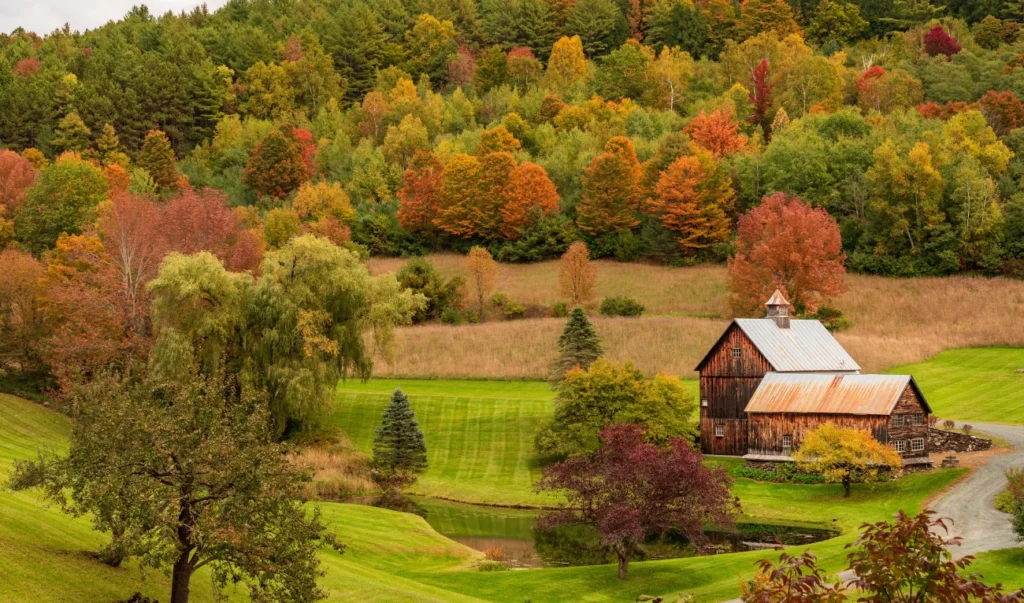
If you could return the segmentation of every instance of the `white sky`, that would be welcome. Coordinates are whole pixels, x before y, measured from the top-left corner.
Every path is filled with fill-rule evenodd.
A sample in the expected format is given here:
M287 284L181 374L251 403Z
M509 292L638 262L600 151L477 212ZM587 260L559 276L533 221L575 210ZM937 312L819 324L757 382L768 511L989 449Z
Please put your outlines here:
M153 15L160 15L170 10L176 13L202 4L204 0L0 0L0 32L9 33L19 26L42 35L48 33L69 23L72 29L81 31L94 28L113 20L118 20L128 12L133 5L146 4ZM226 0L205 0L210 12L226 3Z

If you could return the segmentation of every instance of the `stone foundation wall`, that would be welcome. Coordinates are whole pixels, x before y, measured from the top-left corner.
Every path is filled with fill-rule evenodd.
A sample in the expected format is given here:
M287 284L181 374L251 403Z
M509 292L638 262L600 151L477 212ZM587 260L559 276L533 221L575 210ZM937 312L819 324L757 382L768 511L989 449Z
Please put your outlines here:
M947 431L942 429L930 428L928 434L928 450L932 452L972 452L986 450L992 448L992 441L987 439L952 431Z

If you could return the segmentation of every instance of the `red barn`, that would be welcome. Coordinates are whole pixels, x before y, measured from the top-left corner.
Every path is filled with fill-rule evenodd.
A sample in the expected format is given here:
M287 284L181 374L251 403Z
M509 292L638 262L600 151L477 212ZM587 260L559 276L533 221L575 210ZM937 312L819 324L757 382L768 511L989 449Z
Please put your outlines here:
M804 433L821 423L829 421L870 430L879 441L892 444L908 458L928 455L925 450L918 450L920 436L926 441L928 406L915 382L908 376L861 375L859 366L825 327L817 320L792 319L789 314L789 303L779 290L768 301L766 319L735 319L696 367L700 377L700 433L702 450L706 454L749 456L755 460L781 460L788 457Z

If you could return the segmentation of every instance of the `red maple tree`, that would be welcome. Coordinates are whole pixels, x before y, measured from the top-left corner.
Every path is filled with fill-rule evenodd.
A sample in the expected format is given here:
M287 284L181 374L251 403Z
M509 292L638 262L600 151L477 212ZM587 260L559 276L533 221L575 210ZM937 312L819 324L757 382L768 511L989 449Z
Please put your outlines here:
M839 227L834 218L821 208L815 208L798 197L784 193L775 193L764 198L761 204L739 218L734 257L729 260L728 280L732 310L736 316L754 315L764 310L763 304L777 287L781 289L798 311L815 312L823 300L835 298L845 291L845 261Z
M955 37L951 35L940 25L936 25L923 35L923 39L924 51L931 56L944 55L948 58L962 50L962 47Z
M523 162L512 171L506 191L505 202L500 209L502 220L501 231L505 238L511 240L519 238L521 232L534 224L543 216L556 214L559 210L559 196L555 186L541 166L531 162Z
M739 503L730 493L731 480L723 470L705 467L701 454L684 439L674 439L665 451L644 440L641 426L629 424L616 424L604 428L599 435L601 446L592 458L576 456L547 467L537 485L538 490L565 491L567 501L558 509L542 516L539 527L546 529L583 522L592 524L600 534L602 544L612 548L618 559L618 578L627 579L629 563L638 546L649 536L676 529L697 545L706 542L704 526L710 523L720 526L732 525Z
M1014 129L1024 125L1024 104L1013 91L998 92L994 90L988 90L980 100L981 111L985 116L987 121L997 135L1004 136Z
M752 84L752 91L748 96L753 105L753 109L750 119L751 124L761 127L766 141L770 140L771 130L771 120L768 116L772 106L772 93L774 86L774 82L770 81L771 73L767 59L762 59L754 69L751 76Z

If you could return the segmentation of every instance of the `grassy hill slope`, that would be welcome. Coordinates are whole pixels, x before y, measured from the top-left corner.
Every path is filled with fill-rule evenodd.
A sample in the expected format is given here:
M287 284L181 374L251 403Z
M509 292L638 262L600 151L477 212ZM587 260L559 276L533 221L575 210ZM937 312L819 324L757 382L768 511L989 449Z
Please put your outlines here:
M1024 424L1024 373L1017 373L1017 369L1024 369L1024 348L973 348L948 350L927 361L893 368L888 372L913 374L938 418L966 421Z

